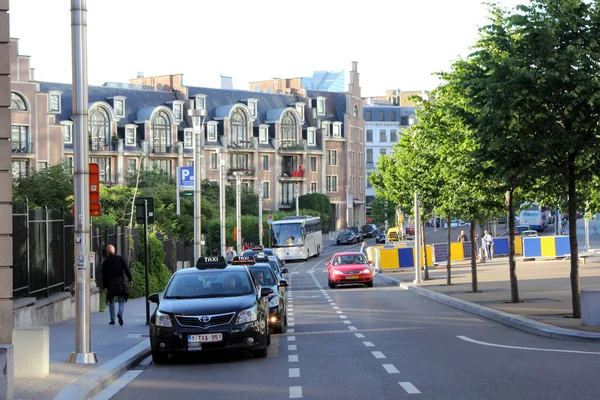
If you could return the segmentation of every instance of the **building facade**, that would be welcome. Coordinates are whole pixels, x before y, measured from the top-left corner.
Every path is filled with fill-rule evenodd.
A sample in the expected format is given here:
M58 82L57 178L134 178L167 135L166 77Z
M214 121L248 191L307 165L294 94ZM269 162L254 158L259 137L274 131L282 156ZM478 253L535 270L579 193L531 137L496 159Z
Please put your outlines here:
M411 98L414 96L420 97L424 100L428 100L430 95L430 91L424 90L403 91L399 89L395 90L386 90L386 94L383 96L372 96L363 98L367 106L387 106L410 107L416 107L416 102Z
M306 93L306 90L312 91L345 92L345 71L315 71L312 77L282 78L274 78L270 80L250 82L249 86L249 90L256 92L287 94Z
M294 208L296 196L308 193L324 193L332 200L333 229L341 229L354 224L364 224L365 218L364 124L357 63L353 62L348 93L337 93L302 90L291 94L278 94L184 86L181 74L150 77L139 76L126 83L106 83L102 86L88 86L89 128L88 133L90 162L99 164L101 182L108 185L123 184L128 170L157 168L174 177L178 167L192 166L194 157L194 132L188 109L205 110L201 178L219 182L223 159L225 181L230 184L235 183L235 171L243 172L243 184L254 190L262 187L265 210L282 210ZM14 177L63 161L73 165L72 92L70 84L35 81L29 67L29 58L18 54L17 39L10 42L11 69L17 78L11 82L12 168Z
M365 153L366 157L365 160L367 180L365 191L367 204L375 198L375 191L367 179L375 170L380 157L391 154L394 144L397 143L403 130L409 127L415 120L415 107L386 106L365 106L364 111L366 148Z

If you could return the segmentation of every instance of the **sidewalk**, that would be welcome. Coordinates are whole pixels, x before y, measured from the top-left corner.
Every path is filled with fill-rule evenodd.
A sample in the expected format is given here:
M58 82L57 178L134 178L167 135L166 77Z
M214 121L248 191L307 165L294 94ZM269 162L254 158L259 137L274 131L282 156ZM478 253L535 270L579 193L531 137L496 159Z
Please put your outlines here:
M547 336L581 338L600 340L600 327L583 326L580 319L572 318L572 307L570 277L570 260L541 259L534 261L524 261L518 255L516 269L521 303L510 303L511 293L507 257L498 257L484 264L478 264L477 273L479 293L472 293L470 259L452 263L452 286L446 286L446 268L444 264L429 270L430 280L414 286L414 269L395 271L388 271L380 275L386 281L400 285L404 288L453 306L466 309L477 314L488 317L495 311L497 315L493 319L501 321L514 317L509 325L516 326L525 324L533 329L524 329L531 331L538 329L550 332ZM580 263L579 269L581 290L600 290L600 255L592 251L586 252L579 252L588 256L584 264ZM593 224L590 224L590 248L600 249L600 234L596 233ZM585 246L583 224L578 225L578 236L580 250ZM554 326L557 335L551 335ZM465 303L469 303L475 307L470 307ZM576 331L570 333L564 329ZM518 319L519 323L513 323Z
M148 335L148 328L145 323L145 299L143 298L131 299L125 304L124 325L108 325L109 319L108 307L104 312L92 313L90 326L91 336L91 350L97 354L98 364L68 364L66 361L70 353L75 350L75 319L70 320L49 326L50 346L50 374L44 379L15 379L14 400L52 400L66 387L78 378L92 372L102 365L114 359L147 339ZM140 351L139 357L144 357L149 353ZM156 305L151 304L151 313Z

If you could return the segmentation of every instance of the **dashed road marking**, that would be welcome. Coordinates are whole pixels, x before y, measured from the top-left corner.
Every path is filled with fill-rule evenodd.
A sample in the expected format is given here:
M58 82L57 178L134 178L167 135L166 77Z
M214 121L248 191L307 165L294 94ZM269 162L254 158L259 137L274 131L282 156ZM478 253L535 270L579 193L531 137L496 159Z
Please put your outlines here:
M383 364L383 368L390 374L394 374L399 373L399 372L396 367L392 364Z
M337 314L341 314L344 313L340 310L337 310L336 312Z
M364 334L360 333L355 333L355 336L358 338L365 338Z
M474 340L465 336L456 336L460 339L469 342L481 345L493 347L522 350L536 351L551 352L568 353L581 354L586 354L599 355L600 352L592 352L571 350L551 349L535 348L515 346L503 345L496 344Z
M302 387L300 386L291 386L289 389L289 398L302 398Z
M295 329L293 328L288 328L287 332L290 333L295 333Z
M398 382L403 389L409 394L419 394L421 393L412 383L408 382Z
M371 342L366 341L362 343L367 347L374 347L374 344Z
M297 351L297 345L288 345L288 351Z
M344 315L340 315L338 316L342 319L346 319L348 318Z
M289 368L289 378L299 378L300 376L300 369L298 368Z
M354 326L349 326L348 328L350 329L348 330L355 331L358 329Z
M351 321L347 320L343 320L344 325L345 324L349 324L347 325L351 324Z
M377 359L381 359L386 358L384 354L380 351L373 351L372 353L375 358Z
M295 355L288 355L288 362L299 362L299 360L298 355L294 354Z
M296 337L294 336L289 336L287 337L288 341L296 341Z

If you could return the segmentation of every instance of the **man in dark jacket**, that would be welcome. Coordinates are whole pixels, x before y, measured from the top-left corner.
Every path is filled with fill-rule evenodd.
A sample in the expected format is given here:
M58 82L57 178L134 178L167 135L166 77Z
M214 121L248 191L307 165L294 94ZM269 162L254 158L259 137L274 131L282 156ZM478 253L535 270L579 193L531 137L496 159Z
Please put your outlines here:
M119 323L122 327L123 323L124 302L128 299L127 286L125 280L125 274L129 281L129 286L133 288L133 281L129 266L122 256L115 254L115 249L113 245L109 245L106 249L107 256L102 265L102 270L103 286L107 291L107 301L109 305L110 321L109 325L115 325L115 297L119 297L119 310L117 315Z

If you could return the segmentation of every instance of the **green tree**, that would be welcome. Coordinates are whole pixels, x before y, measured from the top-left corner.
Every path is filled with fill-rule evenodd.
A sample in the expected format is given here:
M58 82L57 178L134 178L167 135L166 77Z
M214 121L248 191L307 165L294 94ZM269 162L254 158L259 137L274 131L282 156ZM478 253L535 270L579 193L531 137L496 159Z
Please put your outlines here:
M395 211L395 204L380 196L376 196L374 200L370 202L371 212L371 216L374 224L384 224L387 219L389 221L394 219Z
M311 193L303 195L298 198L299 208L309 210L313 210L319 213L319 215L321 218L321 223L323 232L329 232L329 228L331 221L331 203L329 197L323 194L319 193Z
M73 202L73 177L69 166L62 163L47 168L33 171L27 176L16 179L13 186L13 196L15 200L23 200L27 199L31 207L47 207L51 209L56 209L66 213L72 212L70 208Z

